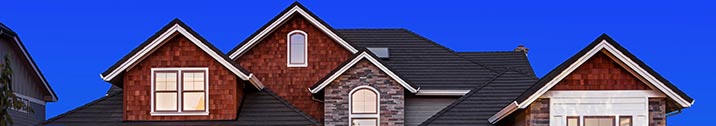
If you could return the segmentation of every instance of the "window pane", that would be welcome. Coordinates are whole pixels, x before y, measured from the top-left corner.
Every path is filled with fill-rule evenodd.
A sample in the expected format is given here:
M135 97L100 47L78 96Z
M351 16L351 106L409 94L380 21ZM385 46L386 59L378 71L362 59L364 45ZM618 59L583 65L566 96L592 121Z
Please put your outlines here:
M567 126L579 126L579 117L567 117Z
M204 109L205 107L204 92L186 92L184 93L183 94L183 110L206 110Z
M303 34L295 33L297 34L292 34L290 37L290 58L290 63L304 63L305 56L304 51L305 53L305 37Z
M619 118L620 122L619 120L619 126L632 126L632 117L630 116L620 116Z
M614 126L614 117L584 117L584 126Z
M183 75L183 90L204 90L204 85L205 83L204 79L205 77L203 72L184 72Z
M368 89L360 89L353 93L351 100L352 98L351 105L352 109L351 109L353 113L377 113L377 95L372 90Z
M176 73L158 72L156 73L155 74L155 89L158 91L172 91L176 90L177 81Z
M169 93L156 93L155 101L156 101L155 109L159 111L176 111L177 109L177 93L173 92Z
M377 126L377 119L353 119L352 122L352 126Z

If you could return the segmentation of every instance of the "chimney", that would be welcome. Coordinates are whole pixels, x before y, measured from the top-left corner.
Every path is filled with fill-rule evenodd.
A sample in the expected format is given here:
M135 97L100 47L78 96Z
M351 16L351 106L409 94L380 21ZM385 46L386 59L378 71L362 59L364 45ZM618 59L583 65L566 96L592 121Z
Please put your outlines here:
M528 53L529 49L527 48L523 45L518 45L518 47L513 50L516 52L522 52L526 54Z

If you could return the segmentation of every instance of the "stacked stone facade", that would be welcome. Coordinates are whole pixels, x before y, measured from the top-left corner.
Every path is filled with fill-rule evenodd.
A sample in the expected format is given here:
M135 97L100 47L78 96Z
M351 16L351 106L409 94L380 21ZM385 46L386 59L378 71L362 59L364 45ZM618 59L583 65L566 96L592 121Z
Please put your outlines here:
M666 102L664 98L650 98L649 101L649 126L665 126L666 124Z
M404 106L405 92L403 87L367 60L362 60L330 83L324 90L324 96L325 117L324 124L328 126L345 126L349 125L349 92L355 88L361 86L369 86L378 90L380 98L379 101L380 107L379 109L380 125L404 125Z

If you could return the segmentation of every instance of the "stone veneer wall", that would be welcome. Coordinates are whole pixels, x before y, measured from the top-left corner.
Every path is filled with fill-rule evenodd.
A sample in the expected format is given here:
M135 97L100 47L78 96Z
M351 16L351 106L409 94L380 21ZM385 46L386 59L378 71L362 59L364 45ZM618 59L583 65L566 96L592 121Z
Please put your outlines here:
M328 126L345 126L349 125L349 92L356 87L366 85L370 86L378 90L380 94L380 106L379 110L380 116L380 125L404 125L404 88L371 63L365 60L362 60L350 69L336 79L330 84L324 88L324 103L325 111L324 124Z
M649 98L649 122L649 126L665 126L666 124L666 106L665 99L663 98Z
M550 121L549 123L550 117L549 119L550 105L550 99L548 99L542 98L544 99L539 99L534 102L528 107L527 112L526 111L527 115L526 122L527 120L527 126L549 126Z

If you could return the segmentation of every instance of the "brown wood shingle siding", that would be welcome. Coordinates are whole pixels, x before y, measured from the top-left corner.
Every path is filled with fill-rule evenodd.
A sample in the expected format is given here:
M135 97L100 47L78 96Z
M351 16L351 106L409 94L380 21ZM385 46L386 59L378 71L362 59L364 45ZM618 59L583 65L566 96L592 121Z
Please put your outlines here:
M311 94L307 89L348 59L352 54L300 15L294 15L281 26L276 29L235 61L247 69L257 76L265 86L270 88L276 92L276 94L280 96L304 112L316 119L322 120L323 116L323 104L311 99ZM294 30L302 30L308 34L308 67L287 67L287 40L287 34Z
M606 54L600 51L580 66L578 68L552 88L551 90L651 90L648 86L612 59Z
M243 96L243 87L238 77L187 39L184 36L178 35L171 39L143 60L127 71L124 75L124 120L151 120L155 121L160 120L229 120L236 119L239 101ZM209 70L209 107L209 116L150 116L151 102L151 68L165 68L167 67L207 67Z

